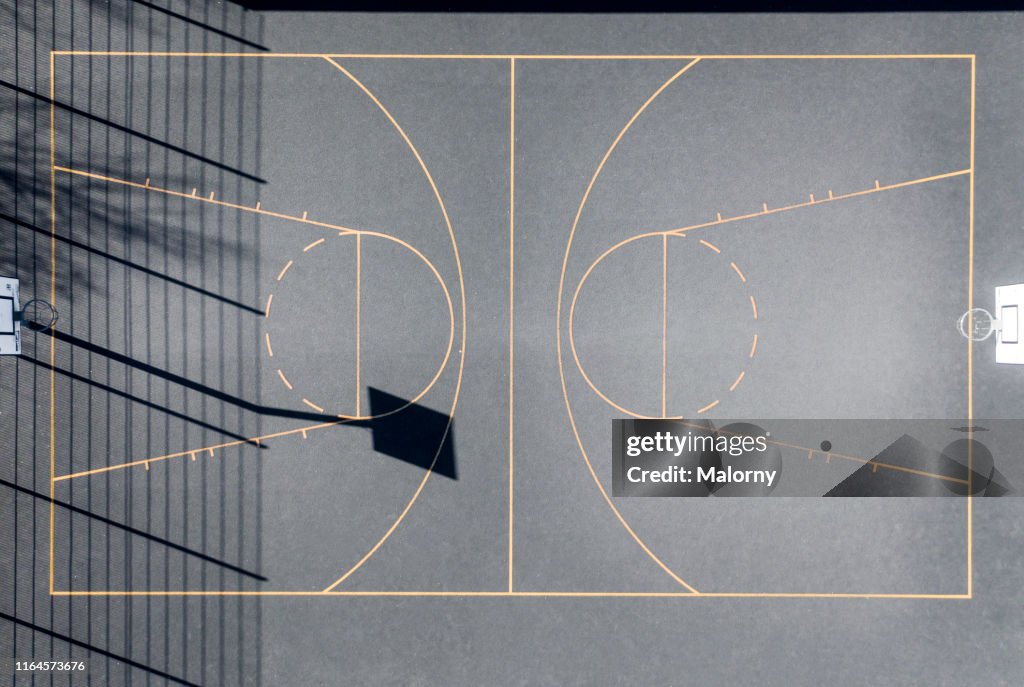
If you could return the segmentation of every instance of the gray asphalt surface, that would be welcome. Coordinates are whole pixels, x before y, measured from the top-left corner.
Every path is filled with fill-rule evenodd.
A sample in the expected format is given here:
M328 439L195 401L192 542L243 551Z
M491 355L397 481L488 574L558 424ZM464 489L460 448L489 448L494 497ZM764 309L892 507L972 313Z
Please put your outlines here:
M516 592L685 592L676 577L704 592L960 595L968 590L968 503L962 499L618 499L610 510L588 469L611 491L610 418L623 416L590 387L637 414L701 414L710 418L966 418L968 350L952 324L967 306L971 146L971 59L700 60L659 92L691 59L609 60L286 58L60 57L55 94L80 110L57 112L56 165L104 177L57 173L58 295L55 461L56 499L150 534L141 538L61 507L55 517L54 585L57 590L271 591L446 592L454 596L303 596L70 599L47 595L49 512L22 492L11 506L21 545L11 569L34 571L42 587L12 586L12 613L83 637L145 667L91 655L93 676L113 684L178 677L201 684L841 684L1015 684L1024 668L1019 499L974 499L971 599L476 597L474 592ZM276 13L247 37L280 53L624 54L969 53L976 57L974 290L982 306L996 285L1021 281L1020 192L1021 20L1018 16L534 17ZM978 346L973 367L973 416L1022 418L1022 369L995 365L991 347ZM17 404L41 404L32 447L22 437L11 482L49 491L49 370L17 387ZM324 428L337 414L367 416L396 409L380 393L418 403L413 449L384 450L384 431L363 417ZM785 465L825 491L858 467L791 457ZM209 160L156 149L84 120L81 111L96 112ZM140 25L129 49L225 51L226 43L144 39ZM35 647L36 629L11 631L11 656L48 656L68 649ZM708 227L702 223L862 191L862 195ZM603 166L567 242L589 181L619 132L657 91ZM611 247L640 234L685 227L685 237L637 239L598 260ZM445 446L455 462L451 475L423 471ZM49 241L19 248L18 272L31 251L48 261ZM515 156L514 239L510 242L510 155ZM39 336L28 354L45 364L51 342ZM513 460L513 558L510 566L510 453ZM516 139L510 141L513 68ZM1003 473L1021 474L1013 455Z

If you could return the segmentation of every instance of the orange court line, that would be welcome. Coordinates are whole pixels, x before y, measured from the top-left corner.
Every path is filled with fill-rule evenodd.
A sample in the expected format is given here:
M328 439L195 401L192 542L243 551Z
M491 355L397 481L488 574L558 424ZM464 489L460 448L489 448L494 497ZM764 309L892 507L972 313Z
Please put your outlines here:
M720 401L716 400L702 408L698 410L698 414L702 414L707 411L718 405Z
M293 264L293 260L289 260L281 271L277 277L277 281L281 281L287 272Z
M359 231L351 228L261 209L259 202L255 207L211 199L155 186L97 174L76 169L53 165L53 170L71 175L80 176L110 183L167 195L179 198L276 218L323 228L333 229L343 233L355 233Z
M832 457L863 464L872 464L873 472L877 472L877 468L881 468L959 484L967 485L967 480L929 472L904 467L841 454L830 451L825 454L829 463ZM769 441L768 443L779 446L802 450L806 448L809 452L809 459L812 459L815 451L811 448L793 445L776 441Z
M284 53L262 52L197 52L153 51L87 51L60 50L51 51L51 55L62 56L153 57L284 58L304 59L317 58L366 59L429 59L452 60L670 60L694 59L715 60L826 60L830 59L855 60L973 59L975 54L941 53L902 54L873 53L857 54L853 53L831 54L814 53L804 54L588 54L546 54L430 53Z
M514 296L515 256L515 92L516 66L513 57L510 61L510 106L509 110L510 124L509 181L509 350L508 427L509 439L508 512L508 592L513 592L514 548L514 491L515 487L514 472L514 367L515 321L514 314L515 300Z
M681 416L668 416L667 411L667 245L669 236L680 237L669 232L645 232L625 239L605 250L585 271L578 284L569 306L569 345L579 373L591 390L605 402L620 412L641 419L659 418L664 419L681 419ZM660 236L662 242L663 256L663 271L662 354L661 395L662 405L657 415L643 415L632 411L618 404L610 398L593 383L583 366L576 346L575 335L575 312L579 296L593 270L609 255L623 246L636 241Z
M355 348L356 358L355 381L355 415L360 417L361 413L361 319L361 235L356 233L356 274L355 297Z
M745 371L741 371L741 372L737 378L729 388L730 392L734 390L739 384L745 376Z
M666 232L648 232L628 238L609 248L596 259L584 273L577 286L569 306L569 344L572 355L577 368L587 385L603 400L621 413L635 417L649 419L657 417L665 418L666 414L661 408L656 415L643 415L633 412L618 404L601 391L593 382L582 365L575 342L575 313L579 296L590 275L600 262L622 246L637 240L657 237L661 237L663 243L668 240ZM663 347L665 342L663 337Z
M264 596L297 597L309 596L342 598L349 597L406 597L435 598L439 597L492 598L653 598L695 599L708 598L732 598L741 599L774 598L840 599L910 599L933 600L964 600L972 598L965 594L900 593L753 592L661 592L515 591L511 592L505 591L384 590L294 591L260 591L250 590L228 591L217 590L169 591L77 591L62 590L52 592L52 596L144 596L163 597L186 596Z
M861 464L872 464L874 473L881 468L959 484L967 485L967 480L895 465L829 451L825 453L828 463L833 457ZM813 459L814 449L807 447L788 443L772 439L766 442L771 445L808 452L808 460ZM707 429L702 425L681 420L679 424L696 429ZM716 432L727 434L738 435L738 433L717 429ZM717 401L704 408L714 407Z
M59 476L55 477L53 481L57 482L139 466L168 460L192 455L204 451L212 455L214 451L248 444L260 445L270 439L284 437L316 430L340 425L349 422L347 417L325 422L253 437L217 444L196 449L191 449L154 457L127 462Z
M969 228L968 304L969 312L974 308L974 261L975 167L975 131L976 109L976 61L973 55L971 61L970 106L970 141ZM973 442L968 442L968 449L967 562L967 595L973 597L973 490L972 486L973 464ZM973 356L974 352L973 341L968 339L968 423L973 425Z
M669 230L669 233L676 234L735 222L789 211L802 208L826 204L838 201L907 187L959 176L971 174L970 168L957 171L925 177L844 194L834 195L830 194L829 198L812 201L808 201L757 212L744 214L708 222L700 223Z
M54 591L55 524L55 410L56 336L50 336L50 381L49 385L50 397L50 444L49 448L50 468L49 550L49 590L52 595ZM51 51L49 62L50 130L50 192L51 196L50 209L50 257L51 261L50 272L50 303L56 309L56 214L55 143L55 95L54 56ZM53 329L51 324L51 334Z
M837 453L829 451L825 454L829 459L834 458L855 462L862 464L871 464L874 472L877 468L881 468L954 483L966 485L968 481L962 479L900 466ZM779 446L802 450L806 448L810 453L809 459L813 456L814 450L810 448L794 445L776 441L769 441L768 443Z
M302 402L309 407L319 412L324 412L324 409L305 398L302 398Z
M668 251L668 234L662 234L663 254L663 260L662 287L663 291L662 308L662 364L661 387L661 414L664 418L667 414L667 297Z
M422 260L436 279L447 304L450 323L448 345L443 359L437 371L426 387L414 398L409 400L406 405L388 412L387 415L399 412L404 408L417 402L432 388L446 367L453 347L455 324L453 307L449 291L436 267L432 262L417 249L403 240L391 235L368 230L362 230L348 234L343 233L339 236L355 235L357 244L357 253L356 308L357 312L356 325L357 356L360 356L361 344L361 246L363 236L379 238L394 242L404 247ZM356 420L370 419L362 415L361 407L362 397L361 392L361 357L356 361L355 410L353 415L339 414L339 417ZM290 390L292 386L285 381ZM326 239L321 238L316 244Z

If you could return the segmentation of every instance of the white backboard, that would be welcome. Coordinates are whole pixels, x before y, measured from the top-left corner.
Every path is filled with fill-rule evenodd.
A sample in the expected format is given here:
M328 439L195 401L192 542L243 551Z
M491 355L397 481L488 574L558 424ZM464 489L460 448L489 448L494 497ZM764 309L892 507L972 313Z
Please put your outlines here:
M20 310L19 280L12 278L0 277L0 355L19 355L21 351L21 339L20 322L15 320L15 313Z
M1001 331L996 332L996 361L1000 363L1024 364L1024 344L1022 340L1024 320L1024 284L996 287L995 310L992 315L999 319L1002 327Z

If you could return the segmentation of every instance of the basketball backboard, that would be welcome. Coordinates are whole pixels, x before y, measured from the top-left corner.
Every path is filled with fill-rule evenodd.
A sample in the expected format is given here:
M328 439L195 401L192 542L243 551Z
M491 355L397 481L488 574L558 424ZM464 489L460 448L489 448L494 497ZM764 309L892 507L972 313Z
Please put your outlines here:
M1000 321L1001 329L997 332L996 351L996 361L1000 363L1024 364L1024 344L1021 340L1021 317L1024 313L1024 284L1016 284L996 287L996 305L994 314Z
M20 309L19 279L0 277L0 355L20 355L21 349L20 322L16 316Z

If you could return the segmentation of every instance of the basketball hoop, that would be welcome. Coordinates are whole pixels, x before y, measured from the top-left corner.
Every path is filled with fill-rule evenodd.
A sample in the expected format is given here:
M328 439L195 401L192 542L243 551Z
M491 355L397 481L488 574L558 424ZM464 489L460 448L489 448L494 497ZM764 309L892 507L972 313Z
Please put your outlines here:
M52 327L56 322L58 318L58 314L54 307L46 301L39 299L32 299L26 303L23 309L15 315L23 323L26 328L32 331L43 331Z
M958 329L963 336L972 341L983 341L987 339L995 332L1000 330L1000 322L993 315L983 308L973 308L962 315L958 322Z

